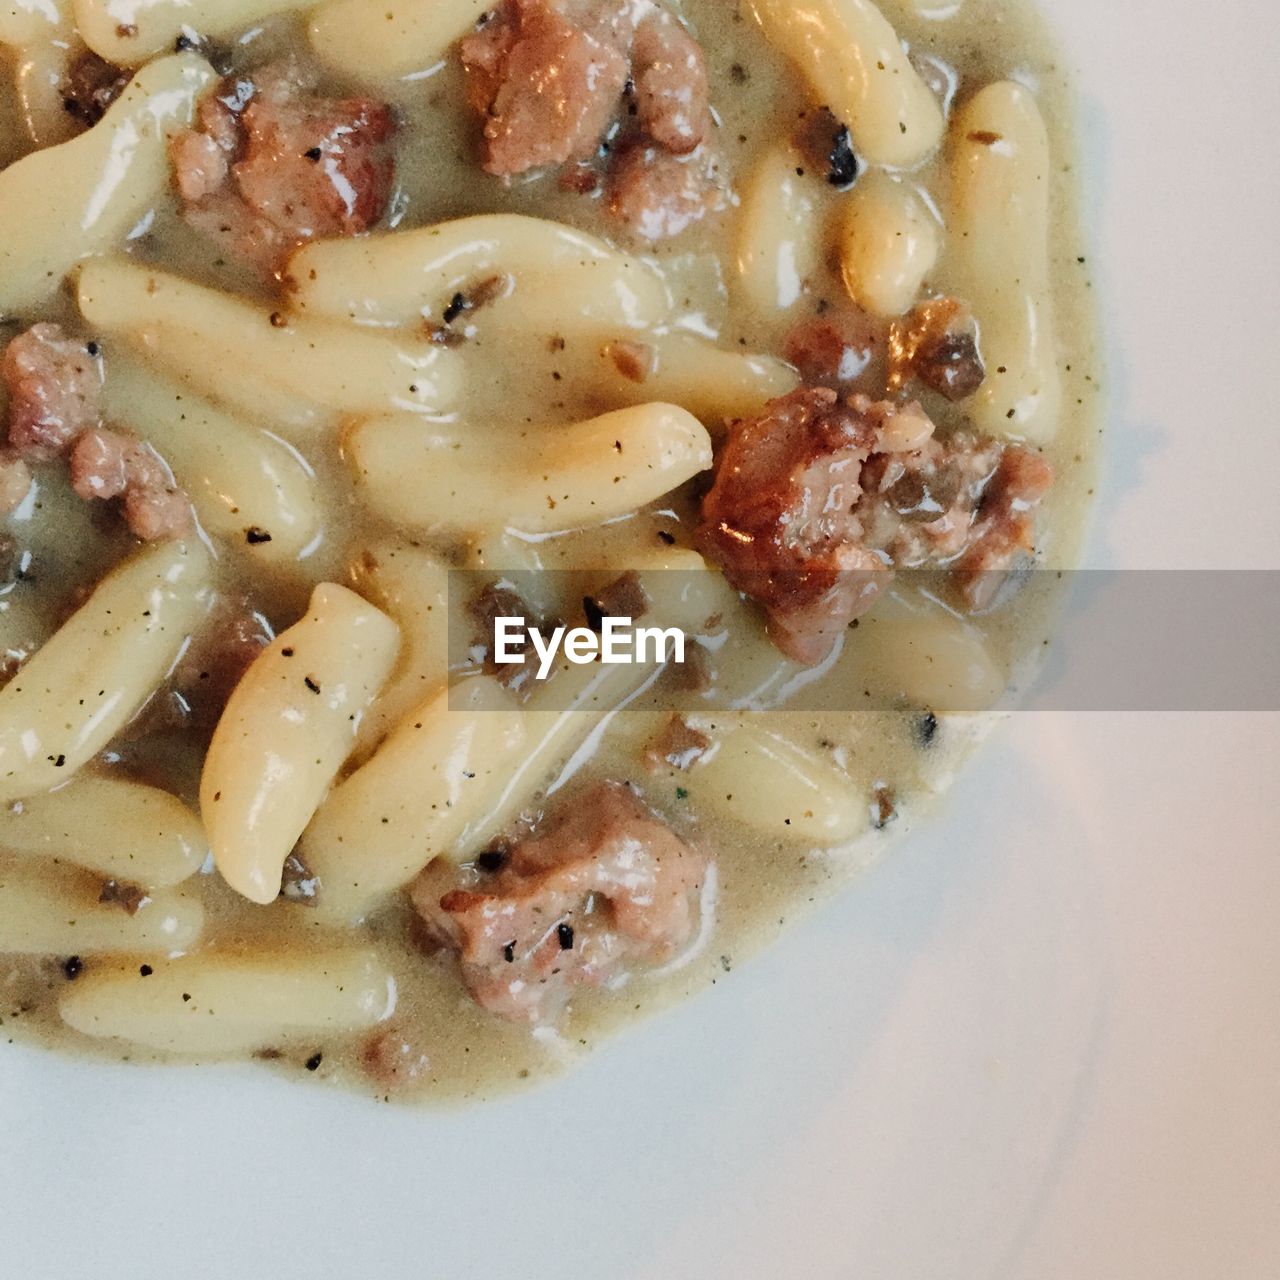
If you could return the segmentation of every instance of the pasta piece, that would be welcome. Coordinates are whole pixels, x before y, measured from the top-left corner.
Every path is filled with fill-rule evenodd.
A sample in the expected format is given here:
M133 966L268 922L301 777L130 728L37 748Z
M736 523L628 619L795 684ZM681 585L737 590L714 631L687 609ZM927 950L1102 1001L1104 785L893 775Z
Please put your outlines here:
M290 259L286 279L293 289L291 304L301 314L378 325L404 325L441 318L455 296L497 279L503 291L474 314L475 323L560 334L579 329L598 330L601 325L639 327L657 324L668 315L669 301L663 281L653 268L610 247L602 240L555 222L510 213L469 217L413 230L360 238L323 241L304 246Z
M355 574L356 589L394 619L400 630L401 644L398 660L385 689L363 721L358 737L359 747L373 747L404 716L446 681L448 670L450 612L448 606L448 566L432 553L403 540L389 540L370 547L357 564Z
M376 84L422 72L445 58L451 46L467 34L491 5L493 0L329 0L312 13L309 30L312 47L323 63L346 78Z
M164 542L140 550L105 578L89 598L0 692L0 804L49 790L65 781L106 746L133 717L165 677L210 606L210 559L198 543Z
M434 694L404 718L371 759L332 792L303 836L299 855L321 884L316 908L323 918L352 918L411 880L434 857L452 855L465 830L483 820L491 810L517 762L525 757L526 722L511 696L496 680L480 675Z
M1061 396L1050 291L1048 252L1050 176L1047 134L1033 95L1019 83L1003 82L985 87L962 108L954 121L951 166L953 201L950 237L954 290L970 301L981 327L981 342L988 375L984 384L966 403L966 410L982 431L1047 444L1057 430Z
M607 343L598 349L600 372L608 401L637 405L656 400L678 405L704 422L719 425L734 419L756 415L768 401L793 391L799 380L794 370L782 360L771 356L726 350L694 334L677 332L665 335L638 335L635 344L626 341Z
M821 266L824 227L813 180L800 176L806 162L791 144L779 144L767 151L747 179L737 226L737 292L758 313L767 318L794 307Z
M166 791L127 779L83 773L68 784L44 795L36 795L0 809L0 847L9 853L67 861L110 878L149 890L177 885L198 871L207 856L207 845L198 817L186 804Z
M750 0L756 16L769 40L796 62L809 81L815 99L849 127L858 152L873 164L905 168L916 166L935 150L942 138L944 123L941 107L910 62L895 31L872 0Z
M318 320L289 320L263 306L124 259L105 259L86 264L79 277L79 306L84 317L97 331L118 336L162 370L257 423L268 422L294 430L332 425L335 414L401 411L432 412L448 407L458 392L458 369L455 354L423 339L364 332Z
M358 425L347 438L347 452L365 501L389 521L415 528L469 530L501 522L531 534L600 524L643 507L712 465L711 444L704 427L688 413L672 405L648 404L612 412L569 427L501 437L422 423L407 417L374 418Z
M940 712L966 712L992 709L1005 692L1005 679L980 632L974 626L948 614L938 613L897 616L892 612L876 610L864 618L844 649L850 672L847 683L861 694L884 705L898 705L904 700Z
M188 53L157 60L141 70L99 123L78 138L28 155L0 172L0 222L6 229L0 244L0 312L29 311L43 307L57 293L65 276L81 259L120 244L147 211L167 192L169 182L168 135L190 123L196 99L217 77L205 60Z
M235 689L218 724L206 756L200 784L200 808L217 868L229 885L251 901L266 905L279 895L283 865L352 748L360 722L394 665L399 631L389 618L344 587L323 583L316 588L307 614L260 653Z
M63 143L76 134L75 120L64 106L64 87L69 61L68 40L56 37L44 42L31 45L21 51L17 59L15 83L17 101L16 106L29 145L42 149Z
M109 62L124 66L136 66L163 50L173 47L178 36L193 29L208 37L229 36L276 14L307 7L311 0L200 0L196 10L190 0L130 0L123 4L118 0L72 0L76 25L86 44Z
M64 1022L84 1034L178 1054L231 1055L278 1047L321 1036L348 1035L374 1026L393 1015L397 996L394 974L374 950L361 948L326 948L238 955L202 953L152 965L152 972L144 978L134 964L91 970L66 987L58 1006Z
M785 838L823 847L846 844L861 835L869 824L869 807L846 774L830 761L779 732L746 722L704 721L700 719L692 723L711 740L711 748L691 766L689 788L693 804L709 807L774 839Z
M104 952L169 953L186 950L199 940L204 924L204 910L198 898L162 888L143 898L132 913L118 902L100 901L104 882L75 868L13 864L0 866L0 952L65 955L87 955Z
M869 313L884 317L899 317L913 306L927 277L936 264L940 247L940 224L915 188L900 178L874 172L866 175L849 195L840 235L842 274L850 297Z
M212 535L223 538L255 560L270 564L293 561L314 541L320 529L321 515L315 475L297 453L283 442L221 410L188 390L155 376L141 364L114 354L108 364L105 401L109 417L131 428L162 455L196 508L202 526Z

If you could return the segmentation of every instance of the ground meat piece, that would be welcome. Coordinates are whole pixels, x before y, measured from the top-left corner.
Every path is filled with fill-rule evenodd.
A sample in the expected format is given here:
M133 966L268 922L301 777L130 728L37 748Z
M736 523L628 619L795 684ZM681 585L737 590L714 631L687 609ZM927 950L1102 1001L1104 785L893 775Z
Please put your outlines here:
M70 61L61 86L63 107L71 117L87 128L95 125L124 90L133 75L131 71L108 62L95 52L87 49Z
M689 725L681 716L673 715L653 739L646 745L645 760L648 767L653 770L672 768L686 770L710 748L711 741L705 734Z
M590 603L601 616L624 618L636 621L644 617L653 604L635 570L626 573L609 583L592 598Z
M798 369L804 382L839 389L847 389L880 382L887 337L884 325L861 308L849 304L824 307L819 313L798 321L788 333L784 346L784 357Z
M365 1043L361 1056L361 1061L365 1071L380 1087L389 1091L411 1085L426 1073L430 1065L428 1055L410 1035L393 1027L377 1032Z
M180 720L202 730L212 730L236 686L251 664L274 637L271 626L245 595L221 596L204 627L198 632L174 671L172 682ZM311 882L311 888L300 888L292 896L295 900L314 896L314 881L305 865L294 855L293 866L286 868L286 880L298 886Z
M724 207L725 195L718 179L718 159L704 147L688 157L677 156L662 148L637 139L618 147L610 170L607 191L609 211L640 238L652 242L678 235L708 214Z
M977 611L989 606L1016 560L1034 549L1035 510L1054 482L1052 469L1040 454L1021 446L1011 446L1005 449L998 468L985 490L977 513L969 546L953 566L953 576L962 599L970 610Z
M0 373L9 393L8 442L19 457L33 461L47 461L61 454L82 432L100 422L103 376L100 361L82 342L67 339L59 325L41 322L9 341L0 364Z
M959 401L975 393L985 380L985 368L979 351L977 325L969 309L957 299L946 297L932 299L917 306L909 315L892 326L889 337L890 364L889 389L896 392L914 379L951 401Z
M772 638L782 651L797 661L813 664L826 658L846 624L872 605L894 567L954 569L963 598L973 608L988 599L1017 554L1032 547L1035 507L1051 484L1052 473L1038 453L962 431L937 439L933 424L918 403L873 402L860 394L843 401L829 388L803 388L768 406L759 417L734 425L718 459L715 483L705 498L697 540L704 553L721 565L729 582L764 605Z
M697 149L710 132L709 93L705 60L701 47L667 9L656 9L637 26L633 47L633 84L638 123L648 137L674 155L685 155Z
M814 664L827 656L848 623L872 604L889 577L886 561L862 544L862 528L855 511L861 492L861 470L876 444L878 421L843 402L827 388L803 388L770 403L758 417L734 424L717 460L715 483L704 499L697 541L702 552L721 565L730 583L764 605L771 637L782 651L799 662Z
M805 113L795 137L796 144L812 173L823 177L833 186L843 190L851 186L859 175L861 167L852 146L850 130L826 107Z
M863 472L864 497L858 511L867 544L886 553L896 566L910 568L925 567L946 562L964 550L972 537L974 517L986 487L999 466L1003 447L1000 442L958 431L944 440L930 439L917 451L878 455L870 460Z
M537 1023L555 1020L577 986L621 980L631 968L667 961L692 940L698 924L700 895L709 873L709 862L648 811L628 787L602 782L570 804L540 834L516 843L500 871L444 892L443 872L430 867L414 885L410 896L431 934L458 953L463 979L474 998L486 1009L507 1019Z
M99 894L98 903L106 905L118 905L130 916L136 915L143 905L150 901L149 894L138 886L113 879L104 880Z
M188 222L267 274L277 270L291 249L307 239L361 234L383 217L394 179L394 161L388 143L395 129L390 107L369 98L327 99L309 93L310 82L290 66L273 66L257 72L253 78L224 81L222 92L202 102L195 128L178 134L169 145L175 182Z
M550 0L506 0L482 28L462 41L461 54L467 77L469 102L485 116L483 167L491 174L505 176L593 156L615 114L629 75L627 57L613 42L575 20Z
M184 536L191 530L193 521L190 501L176 483L167 465L149 445L123 433L95 426L82 434L71 451L70 464L72 485L77 495L86 500L123 498L125 518L132 532L144 542Z

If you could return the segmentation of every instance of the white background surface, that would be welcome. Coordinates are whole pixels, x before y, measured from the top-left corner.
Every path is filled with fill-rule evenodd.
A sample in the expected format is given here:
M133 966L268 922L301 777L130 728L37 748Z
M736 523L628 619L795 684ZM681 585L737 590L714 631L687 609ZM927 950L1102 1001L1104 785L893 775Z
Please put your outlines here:
M609 1046L572 1077L523 1098L445 1116L382 1108L243 1071L172 1072L93 1068L0 1046L0 1275L32 1280L198 1277L590 1277L594 1280L869 1277L874 1280L1268 1280L1280 1275L1280 716L1046 714L1017 716L961 781L936 830L921 832L844 898L709 994ZM1096 252L1112 340L1112 462L1091 563L1126 566L1280 567L1275 509L1280 445L1274 390L1280 325L1276 140L1262 129L1280 114L1277 10L1245 0L1051 0L1080 73L1094 150Z

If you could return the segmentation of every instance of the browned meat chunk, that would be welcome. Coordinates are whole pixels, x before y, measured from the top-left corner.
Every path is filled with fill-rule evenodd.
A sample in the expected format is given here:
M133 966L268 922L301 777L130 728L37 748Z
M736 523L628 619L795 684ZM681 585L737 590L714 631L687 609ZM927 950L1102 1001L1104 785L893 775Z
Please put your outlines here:
M963 599L969 608L976 611L988 607L1017 559L1033 550L1035 533L1035 510L1053 484L1053 471L1040 454L1020 446L1012 446L1005 450L994 476L986 489L974 523L973 537L968 548L953 566L953 572Z
M119 97L131 79L132 72L111 63L87 48L70 62L61 86L63 106L68 115L85 127L91 127L99 121L113 102Z
M430 867L413 886L412 901L432 934L458 953L463 978L474 998L490 1012L516 1021L543 1022L555 1019L577 987L622 979L633 966L655 965L671 958L692 940L699 920L699 898L708 873L708 861L650 813L626 786L603 782L581 797L539 835L519 841L496 874L444 891L440 872Z
M945 297L933 299L919 305L906 317L893 325L890 334L890 390L902 389L914 378L951 402L962 400L976 392L985 380L985 369L978 347L977 325L967 307L957 299Z
M681 716L673 715L651 741L645 747L645 762L652 771L670 768L685 770L708 751L711 745L710 737L691 726Z
M273 638L273 630L245 595L222 596L215 606L211 616L180 660L172 679L178 722L212 731L233 691L251 664ZM295 884L306 881L311 873L297 861L292 877Z
M764 605L771 636L784 654L810 665L826 658L847 624L872 605L894 567L953 567L964 600L972 609L987 603L1016 556L1033 548L1035 508L1052 483L1052 471L1037 453L965 432L935 439L933 424L917 403L873 402L860 394L843 401L829 388L803 388L769 405L759 417L734 425L718 459L715 483L705 498L697 542L722 567L729 582Z
M710 130L709 93L705 60L700 46L666 9L657 9L641 22L636 31L632 52L634 69L633 82L639 125L653 141L674 155L685 155L696 149L706 138Z
M593 156L615 114L629 75L626 53L548 0L506 0L482 28L462 42L461 53L467 76L469 102L485 116L483 166L488 173L505 176Z
M367 1074L384 1090L393 1091L406 1088L422 1078L430 1067L429 1056L411 1035L393 1027L374 1034L365 1044L361 1056L362 1065Z
M177 485L167 465L150 446L128 435L101 427L94 427L84 432L74 445L70 458L72 484L76 494L85 500L122 498L125 517L131 531L141 540L150 541L184 536L191 530L193 521L189 499Z
M8 442L20 458L44 462L60 455L82 432L100 422L103 375L95 346L68 339L57 324L39 323L11 340L5 348L0 371L9 395Z
M771 637L782 651L799 662L817 663L828 654L849 622L873 603L888 575L886 562L862 544L862 528L856 513L863 466L876 445L877 421L841 402L834 391L824 388L803 388L770 404L760 416L734 424L717 460L715 483L704 499L697 541L704 553L721 565L731 585L759 600L766 610Z
M395 129L390 107L369 98L329 99L309 94L310 83L290 68L274 67L258 72L253 79L225 83L222 95L207 99L200 109L196 129L179 133L170 144L176 184L188 221L264 272L276 271L291 248L309 239L351 235L366 231L382 217L390 197L395 165L388 143Z
M825 307L817 314L798 321L788 334L784 346L784 357L796 367L805 383L840 389L849 389L878 380L876 375L882 370L887 336L883 325L860 308L847 304Z
M678 235L708 214L723 207L724 193L718 181L718 162L714 154L701 149L688 157L675 156L661 147L649 145L640 139L618 148L609 174L608 195L610 212L637 236L650 242Z
M483 168L505 178L542 167L572 166L561 175L562 188L587 193L599 189L599 172L591 163L606 142L612 150L608 180L608 209L638 235L650 241L678 234L724 201L716 158L705 145L712 128L705 60L699 46L668 9L652 5L635 27L636 7L617 0L508 0L461 46L470 102L484 119ZM612 142L625 99L635 120L620 141Z

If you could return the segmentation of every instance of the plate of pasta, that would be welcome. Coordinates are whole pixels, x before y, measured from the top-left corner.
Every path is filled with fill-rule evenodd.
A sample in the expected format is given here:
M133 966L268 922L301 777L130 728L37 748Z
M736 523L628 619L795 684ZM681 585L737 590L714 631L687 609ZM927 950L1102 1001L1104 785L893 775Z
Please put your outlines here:
M50 1130L59 1149L101 1105L145 1130L124 1153L81 1144L85 1178L176 1160L212 1207L165 1212L172 1234L97 1273L166 1276L203 1230L224 1273L330 1274L416 1257L386 1210L420 1186L440 1233L439 1271L552 1270L557 1222L585 1233L563 1259L598 1275L775 1274L775 1242L817 1277L879 1257L892 1275L1020 1274L1088 1076L1079 1058L1108 992L1096 865L1068 874L1086 803L1019 762L1024 749L1071 762L1075 749L1030 715L977 751L1040 677L1103 476L1106 366L1098 300L1129 280L1101 226L1094 88L1110 112L1129 110L1117 75L1090 78L1082 12L1013 0L20 0L0 11L0 625L0 976L4 1081L29 1102L5 1185L35 1163L50 1085L76 1100ZM870 1152L839 1184L866 1203L845 1222L834 1203L763 1240L768 1213L731 1245L722 1214L702 1239L684 1205L726 1182L710 1117L723 1105L727 1146L751 1176L803 1158L782 1122L811 1131L826 1097ZM358 1223L327 1255L264 1241L266 1193L322 1236ZM945 1175L925 1177L935 1231L907 1230L900 1169L928 1166L933 1132ZM22 1243L30 1274L78 1274L89 1234ZM476 1184L520 1179L508 1240L488 1239ZM960 1136L968 1123L989 1130L1003 1213ZM891 1131L846 1092L857 1078L886 1099ZM1003 976L981 997L960 979L973 965ZM1029 841L1048 850L1033 872L1008 855ZM588 1227L580 1188L599 1187L607 1202ZM934 981L912 982L913 959L938 961ZM965 1096L936 1115L922 1097Z

